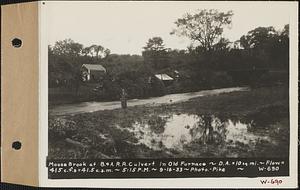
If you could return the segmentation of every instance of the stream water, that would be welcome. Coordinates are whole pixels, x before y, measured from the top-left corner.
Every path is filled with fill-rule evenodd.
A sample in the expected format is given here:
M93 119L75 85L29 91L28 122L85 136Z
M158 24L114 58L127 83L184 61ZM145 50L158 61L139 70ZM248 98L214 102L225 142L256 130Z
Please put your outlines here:
M210 116L201 115L201 116L190 114L173 114L169 115L165 115L153 116L153 118L147 121L133 123L132 128L122 128L117 125L117 129L126 130L134 134L138 141L138 144L142 144L154 150L159 151L168 150L191 156L204 151L200 149L209 147L218 155L222 155L222 152L228 156L235 157L239 156L240 152L244 151L248 152L256 149L258 143L264 143L274 146L279 142L270 135L270 130L273 133L280 130L281 126L277 125L267 126L258 128L255 125L255 121L251 120L246 122L235 118L229 118L223 119L212 115ZM253 128L257 128L257 130L253 130ZM230 149L234 151L227 151Z

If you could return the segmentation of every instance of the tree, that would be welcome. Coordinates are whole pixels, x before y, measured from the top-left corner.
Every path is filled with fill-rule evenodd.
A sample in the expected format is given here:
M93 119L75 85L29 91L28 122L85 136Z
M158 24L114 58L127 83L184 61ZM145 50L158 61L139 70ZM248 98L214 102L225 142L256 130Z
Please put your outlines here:
M245 35L240 38L240 43L243 48L248 51L251 55L256 57L260 60L264 60L268 65L272 67L283 68L288 68L289 60L289 38L288 34L289 29L289 25L285 25L282 31L276 31L273 26L265 27L258 27L250 31Z
M144 51L142 53L143 56L146 64L152 65L155 69L162 68L160 67L166 66L167 60L167 52L162 38L160 37L154 37L149 39L145 47L143 47Z
M289 24L286 24L283 29L282 33L281 34L282 36L289 37Z
M100 45L92 45L91 47L90 45L90 49L93 50L91 51L95 53L95 57L98 59L101 58L99 54L101 54L99 53L104 51L104 47L103 47Z
M206 52L213 50L214 45L218 43L221 39L224 27L231 25L233 13L231 10L225 13L214 9L207 10L205 9L201 10L194 14L187 13L183 17L178 19L175 22L177 28L172 31L171 34L176 34L179 36L185 36L189 38L194 41L199 42L202 50Z
M253 30L249 31L246 35L244 35L240 38L240 42L241 46L245 49L256 48L260 48L265 45L266 45L267 42L276 35L276 31L275 31L274 27L270 26L271 27L258 27Z
M91 52L91 48L90 47L86 47L82 49L82 53L84 56L88 56Z
M166 50L163 40L161 37L152 37L154 38L150 38L147 43L145 47L144 48L145 51L156 51L154 52L164 51Z
M83 46L82 44L77 43L70 39L64 39L66 40L58 41L57 41L53 47L53 53L57 55L77 56L80 56L81 52L82 52Z
M229 49L229 45L232 43L228 41L230 40L223 38L221 38L218 43L217 42L214 46L214 50L218 51L222 51L227 50Z
M110 50L106 48L104 51L104 58L106 58L110 55L111 51Z
M110 54L110 50L100 45L93 45L89 47L89 55L90 53L92 57L94 57L98 60L103 59L101 58L105 58Z
M282 31L279 35L279 41L278 39L279 46L278 51L275 53L279 52L280 58L278 59L281 63L281 67L282 66L287 70L289 70L289 24L286 24L283 29Z

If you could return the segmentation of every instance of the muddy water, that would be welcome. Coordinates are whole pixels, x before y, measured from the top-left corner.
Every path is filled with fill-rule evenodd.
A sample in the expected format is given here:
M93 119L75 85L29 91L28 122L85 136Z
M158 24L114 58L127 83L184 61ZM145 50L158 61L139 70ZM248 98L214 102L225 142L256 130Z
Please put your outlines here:
M237 119L222 119L214 116L179 114L168 115L153 116L153 118L144 122L136 122L129 128L123 129L131 132L138 140L138 144L142 144L154 150L160 151L161 150L168 150L182 153L187 156L189 156L197 154L197 149L201 155L202 148L207 147L214 149L209 151L214 151L218 156L225 152L227 156L238 157L241 151L248 151L248 152L257 148L257 143L263 142L269 144L276 145L276 139L272 138L268 133L270 129L260 129L259 132L251 130L256 121L248 121L248 124ZM117 128L121 129L118 125ZM235 151L234 149L239 149Z
M128 100L128 106L146 105L150 106L154 106L162 104L168 104L180 102L187 101L192 98L211 95L217 95L223 93L227 93L237 91L243 91L250 90L246 87L235 87L231 88L226 88L210 90L205 90L197 92L185 93L175 94L171 94L160 97L156 97L145 99L136 99ZM56 106L49 108L49 115L72 115L81 113L85 113L98 111L103 110L111 110L121 108L120 101L114 101L110 102L86 102L74 104L69 104Z

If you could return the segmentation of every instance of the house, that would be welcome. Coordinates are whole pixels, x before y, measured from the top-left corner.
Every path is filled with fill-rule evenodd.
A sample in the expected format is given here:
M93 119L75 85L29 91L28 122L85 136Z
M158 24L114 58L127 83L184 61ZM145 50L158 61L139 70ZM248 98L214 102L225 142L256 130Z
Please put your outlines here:
M83 81L100 81L106 73L106 69L101 65L97 64L83 64L81 68L82 77Z
M163 82L166 86L171 84L174 80L173 78L166 74L155 74L155 77Z

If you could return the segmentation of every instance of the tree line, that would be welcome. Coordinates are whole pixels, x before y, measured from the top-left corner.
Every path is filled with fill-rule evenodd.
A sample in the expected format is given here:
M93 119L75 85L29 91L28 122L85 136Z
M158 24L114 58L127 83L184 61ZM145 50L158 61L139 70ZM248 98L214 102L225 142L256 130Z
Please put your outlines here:
M91 98L100 100L109 99L117 99L120 88L125 88L128 92L130 97L134 97L141 98L153 96L159 96L167 93L186 92L212 88L225 87L236 85L231 75L228 75L228 71L235 70L247 70L263 68L270 70L283 70L288 72L289 64L289 25L285 25L280 31L271 26L255 28L242 36L236 42L231 42L223 36L224 29L231 26L233 13L232 11L222 12L213 9L205 10L199 10L194 13L188 13L179 18L174 22L175 26L169 35L175 35L188 38L193 42L190 46L182 50L168 48L161 37L155 36L149 39L143 48L142 55L126 55L112 54L110 50L100 45L92 45L87 47L70 39L58 41L52 46L48 47L49 65L49 88L68 88L70 92L74 92L73 96L78 96L78 92L82 86L87 86L80 80L80 69L83 64L102 64L107 70L107 74L102 82L102 90L95 92L94 87L90 88L84 88L82 94L86 95L82 100ZM179 79L170 86L166 86L160 81L154 80L149 84L149 78L157 73L165 73L175 78L179 75ZM273 80L266 78L265 76L264 80Z

